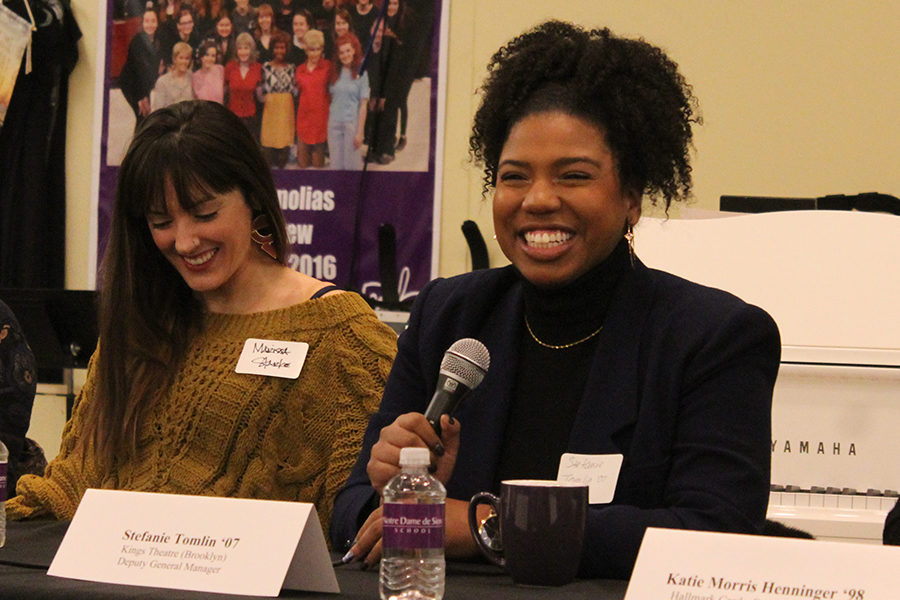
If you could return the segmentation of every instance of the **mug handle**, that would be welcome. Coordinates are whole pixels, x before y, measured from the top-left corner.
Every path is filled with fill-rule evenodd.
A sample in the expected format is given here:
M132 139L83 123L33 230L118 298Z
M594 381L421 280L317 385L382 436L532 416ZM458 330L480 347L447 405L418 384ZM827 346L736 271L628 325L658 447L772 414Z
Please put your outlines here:
M471 498L468 509L468 521L470 532L482 554L493 563L505 569L505 559L501 553L487 546L481 536L479 531L480 523L477 517L477 508L479 504L489 504L495 513L499 515L500 511L499 507L500 499L495 495L489 492L478 492Z

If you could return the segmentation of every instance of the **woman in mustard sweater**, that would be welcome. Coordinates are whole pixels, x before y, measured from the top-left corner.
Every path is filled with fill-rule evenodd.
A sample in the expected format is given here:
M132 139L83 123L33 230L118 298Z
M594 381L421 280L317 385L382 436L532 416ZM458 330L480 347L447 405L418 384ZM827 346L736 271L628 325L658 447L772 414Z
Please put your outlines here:
M244 124L221 104L190 100L154 112L141 125L121 165L109 239L102 266L99 315L101 339L64 434L60 453L41 476L23 476L6 507L10 519L44 516L71 519L86 488L97 488L313 502L326 532L334 497L355 462L369 415L377 408L396 347L394 332L380 322L362 298L295 271L284 264L288 251L284 223L268 166ZM296 379L235 372L247 339L308 343L308 353Z

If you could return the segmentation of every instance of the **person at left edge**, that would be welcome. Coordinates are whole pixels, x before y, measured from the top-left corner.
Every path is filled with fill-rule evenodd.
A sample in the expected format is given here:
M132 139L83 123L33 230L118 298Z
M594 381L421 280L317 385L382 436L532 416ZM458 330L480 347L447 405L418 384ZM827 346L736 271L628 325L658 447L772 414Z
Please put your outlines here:
M313 502L327 536L333 499L356 460L369 415L377 408L396 348L396 335L380 321L362 298L295 271L284 264L288 253L285 227L269 168L244 123L221 104L195 99L152 112L139 128L121 165L108 244L103 261L100 294L100 340L62 440L61 450L42 476L23 477L6 507L11 520L42 516L71 519L86 488L95 488ZM297 379L235 373L235 367L247 338L308 342L309 352Z

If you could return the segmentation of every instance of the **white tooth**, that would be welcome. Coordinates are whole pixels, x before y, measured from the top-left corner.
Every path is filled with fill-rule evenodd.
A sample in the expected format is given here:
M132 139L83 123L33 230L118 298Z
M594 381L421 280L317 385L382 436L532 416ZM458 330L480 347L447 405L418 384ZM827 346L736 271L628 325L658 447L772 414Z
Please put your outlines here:
M549 232L527 232L524 236L527 243L532 246L542 248L551 247L565 242L572 238L572 233L557 230Z
M194 266L202 264L209 260L212 256L215 250L210 250L199 256L195 257L184 257L185 261Z

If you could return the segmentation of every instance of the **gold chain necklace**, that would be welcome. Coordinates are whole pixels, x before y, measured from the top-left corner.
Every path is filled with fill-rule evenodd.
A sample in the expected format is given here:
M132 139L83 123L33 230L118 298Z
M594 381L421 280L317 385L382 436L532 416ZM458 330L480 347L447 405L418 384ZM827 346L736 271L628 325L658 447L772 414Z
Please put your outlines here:
M533 331L528 320L527 316L525 316L525 321L526 327L532 339L541 346L551 349L558 350L571 348L587 341L599 334L603 328L603 325L585 337L570 343L558 345L549 344L539 339Z

